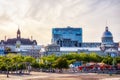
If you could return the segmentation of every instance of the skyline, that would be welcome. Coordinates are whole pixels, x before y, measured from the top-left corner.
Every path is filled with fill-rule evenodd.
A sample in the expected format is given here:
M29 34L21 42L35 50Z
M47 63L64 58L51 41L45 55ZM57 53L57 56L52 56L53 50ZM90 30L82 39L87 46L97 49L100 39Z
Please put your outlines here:
M0 36L0 40L4 39L4 36L7 36L7 38L12 38L16 37L16 33L18 28L19 27L21 31L21 37L24 38L30 38L32 35L34 40L35 38L39 44L49 44L51 43L52 35L52 28L65 27L69 26L74 27L79 27L83 29L83 42L101 42L101 38L106 26L108 26L113 36L115 42L119 42L120 40L120 33L119 29L120 23L120 8L119 10L120 4L120 0L73 0L47 0L35 0L37 1L31 0L11 0L13 1L7 0L0 0L0 32L1 32ZM13 28L12 29L12 30L9 29ZM94 33L94 37L93 35Z

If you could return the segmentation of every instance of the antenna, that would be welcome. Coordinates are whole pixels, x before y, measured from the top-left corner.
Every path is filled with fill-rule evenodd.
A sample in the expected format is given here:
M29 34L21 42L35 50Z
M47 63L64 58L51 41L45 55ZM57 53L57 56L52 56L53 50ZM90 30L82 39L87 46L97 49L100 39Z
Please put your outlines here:
M5 42L6 40L6 34L5 36Z
M19 23L18 25L18 29L20 29Z
M106 19L106 26L108 26L108 21Z

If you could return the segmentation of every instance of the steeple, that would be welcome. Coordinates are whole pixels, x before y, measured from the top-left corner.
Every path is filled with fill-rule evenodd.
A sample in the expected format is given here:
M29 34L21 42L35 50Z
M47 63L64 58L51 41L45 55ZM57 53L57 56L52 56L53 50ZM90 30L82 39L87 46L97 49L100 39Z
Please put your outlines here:
M33 36L31 36L31 41L33 41Z
M108 31L108 28L107 25L105 30Z
M21 37L21 33L18 27L17 34L17 39L20 39Z

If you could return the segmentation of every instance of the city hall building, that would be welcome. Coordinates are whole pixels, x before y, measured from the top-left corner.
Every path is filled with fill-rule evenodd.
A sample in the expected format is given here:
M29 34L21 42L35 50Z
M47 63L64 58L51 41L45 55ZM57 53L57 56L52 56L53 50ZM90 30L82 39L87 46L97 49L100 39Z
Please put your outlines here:
M1 40L0 43L0 55L4 55L8 53L21 53L23 55L29 55L35 57L36 57L40 54L39 53L41 46L39 45L37 45L37 41L32 39L32 36L31 39L27 38L23 38L21 37L21 33L20 29L17 30L17 34L16 38L8 38L7 40L5 36L5 40Z

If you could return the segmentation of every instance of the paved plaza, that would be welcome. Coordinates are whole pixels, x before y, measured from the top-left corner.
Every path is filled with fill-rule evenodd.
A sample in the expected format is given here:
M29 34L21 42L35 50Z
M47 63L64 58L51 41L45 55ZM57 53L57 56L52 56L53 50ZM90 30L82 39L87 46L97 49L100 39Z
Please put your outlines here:
M90 73L50 73L36 72L31 72L31 74L29 75L9 75L9 78L5 77L7 76L3 74L0 74L0 80L120 80L120 75L115 75L114 73L111 77L109 74L104 74Z

